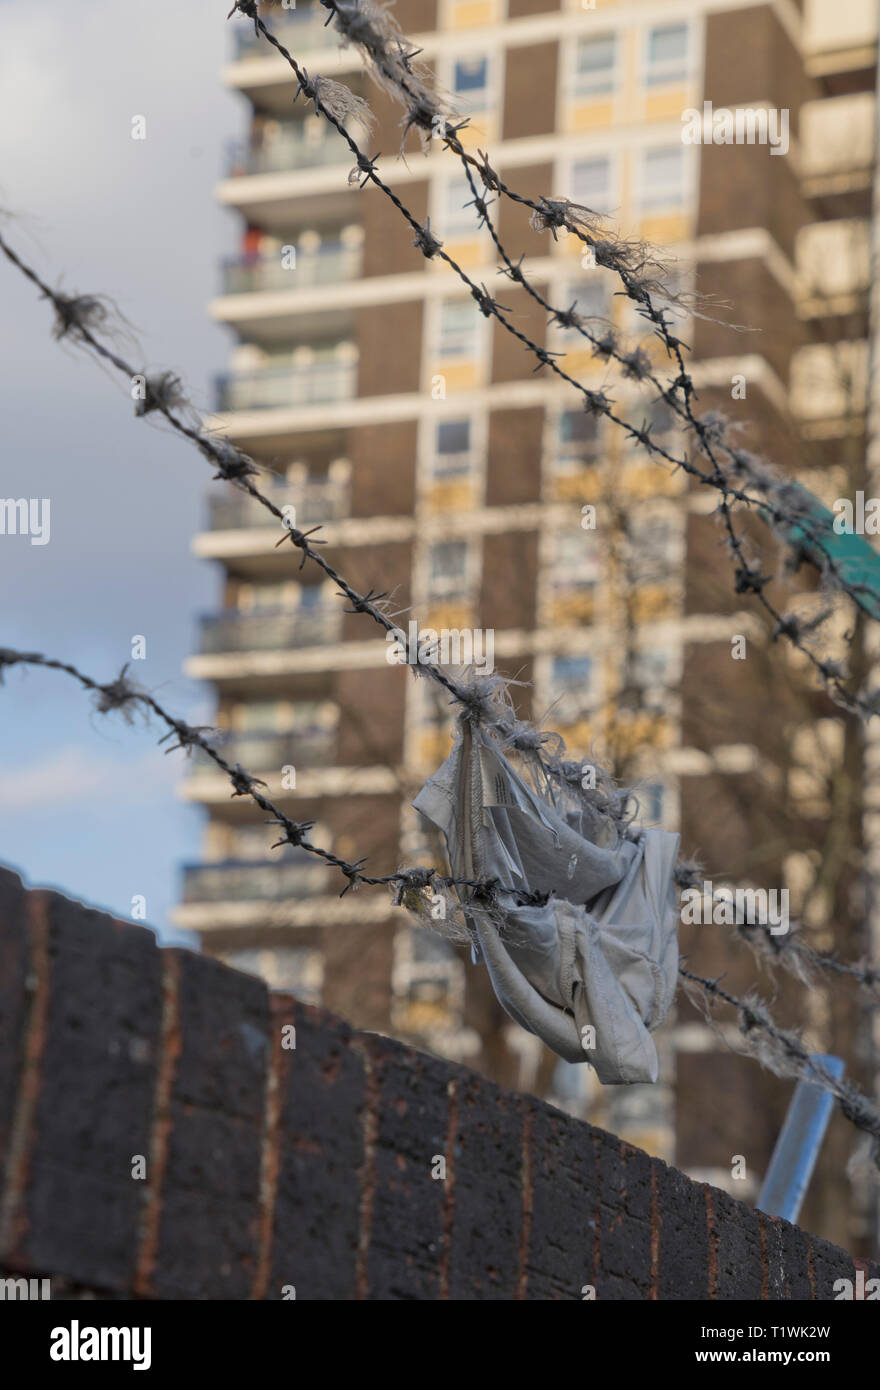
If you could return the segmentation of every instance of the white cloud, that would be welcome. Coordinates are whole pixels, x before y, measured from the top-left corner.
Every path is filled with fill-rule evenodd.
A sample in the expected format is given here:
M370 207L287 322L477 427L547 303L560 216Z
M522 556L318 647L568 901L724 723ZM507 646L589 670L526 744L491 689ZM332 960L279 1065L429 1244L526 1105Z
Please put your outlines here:
M99 801L111 802L120 810L136 804L141 806L153 798L169 798L180 781L182 754L177 758L165 757L159 748L127 761L116 749L111 755L99 748L92 750L76 745L69 745L32 763L13 768L6 766L0 788L0 811L21 812L37 808L54 809Z

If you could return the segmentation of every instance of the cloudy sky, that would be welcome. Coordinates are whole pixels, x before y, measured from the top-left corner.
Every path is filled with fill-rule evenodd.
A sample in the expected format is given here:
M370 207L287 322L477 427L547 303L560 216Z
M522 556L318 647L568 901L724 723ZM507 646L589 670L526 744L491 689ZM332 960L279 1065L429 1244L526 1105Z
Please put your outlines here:
M244 106L221 86L219 73L231 50L230 0L153 0L146 6L99 0L76 6L65 0L0 0L0 198L5 236L45 278L69 291L100 291L112 296L136 330L146 364L178 370L198 404L210 406L212 377L223 368L228 337L206 317L206 302L217 291L218 263L234 244L235 221L212 201L227 141L244 128ZM148 656L131 669L174 712L196 720L211 716L210 692L183 678L182 665L194 643L197 617L217 603L218 575L190 554L191 537L203 519L212 474L193 448L135 418L124 381L104 374L86 355L51 340L51 312L28 283L0 257L0 498L50 498L51 540L38 547L22 536L0 536L0 646L22 647L72 661L100 680L111 678L130 656L132 636L145 635ZM134 895L146 896L148 921L162 931L178 893L180 864L199 858L201 816L177 796L183 756L156 749L159 730L128 728L119 716L97 717L86 694L62 674L16 668L0 690L0 863L16 867L33 885L49 885L128 917ZM130 138L134 116L146 118L146 140Z

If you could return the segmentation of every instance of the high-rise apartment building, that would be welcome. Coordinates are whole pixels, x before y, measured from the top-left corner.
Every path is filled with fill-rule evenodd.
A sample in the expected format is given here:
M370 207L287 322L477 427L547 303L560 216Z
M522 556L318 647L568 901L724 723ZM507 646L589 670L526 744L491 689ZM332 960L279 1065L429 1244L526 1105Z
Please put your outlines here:
M231 156L218 198L241 218L241 244L211 311L235 336L229 372L219 384L219 421L235 443L275 472L271 495L305 527L321 523L329 557L359 588L388 592L425 627L493 631L495 668L511 678L518 710L560 731L576 754L610 747L618 770L639 787L642 819L676 829L718 878L798 889L822 847L827 806L806 773L796 787L809 829L780 850L748 801L780 787L770 684L760 685L769 648L732 583L707 496L585 412L578 396L486 317L453 272L414 247L412 230L377 190L350 179L350 149L294 92L291 70L241 19L225 80L247 103L244 139ZM749 424L743 440L836 497L848 449L862 452L876 27L871 5L713 0L398 0L393 12L469 125L464 135L517 190L580 202L671 255L674 285L699 296L697 315L680 316L703 406ZM772 1082L765 1118L750 1116L753 1063L736 1060L689 1007L665 1028L660 1086L601 1089L588 1069L560 1064L504 1016L481 969L410 921L382 890L338 895L342 882L302 852L269 850L271 826L204 763L194 763L185 791L209 812L203 862L187 868L178 924L199 932L205 949L348 1017L485 1069L504 1083L539 1089L690 1170L730 1186L732 1157L747 1148L749 1174L762 1172L786 1091ZM270 796L347 859L366 855L377 874L440 856L408 803L449 747L452 712L435 686L391 664L382 634L343 603L245 495L217 493L196 550L223 573L222 604L204 622L189 674L214 685L225 753L266 781ZM459 163L436 142L401 141L400 109L367 78L355 49L341 46L317 3L261 10L308 71L342 81L371 104L377 126L353 131L411 212L506 306L517 325L588 385L609 389L621 413L675 440L671 419L498 271L492 239L478 227ZM491 208L504 246L553 305L608 319L666 370L662 351L608 272L592 268L580 241L530 227L528 212L501 200ZM705 105L775 114L775 142L711 143ZM838 738L818 701L792 718L802 744ZM755 661L731 661L731 636L755 639ZM684 138L686 111L704 113L703 143ZM719 963L713 936L700 938L701 959ZM585 505L597 506L597 528L582 525Z

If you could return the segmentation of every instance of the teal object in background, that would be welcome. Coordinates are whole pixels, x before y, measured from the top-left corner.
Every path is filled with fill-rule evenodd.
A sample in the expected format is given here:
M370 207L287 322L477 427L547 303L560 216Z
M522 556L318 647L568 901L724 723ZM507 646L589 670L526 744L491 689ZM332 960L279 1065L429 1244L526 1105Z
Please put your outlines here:
M787 484L787 491L794 490L804 510L806 527L797 524L773 523L773 529L819 568L823 568L823 550L833 562L840 578L856 589L855 600L871 618L880 619L880 555L858 530L837 532L834 528L835 514L799 483ZM858 521L858 497L852 508Z

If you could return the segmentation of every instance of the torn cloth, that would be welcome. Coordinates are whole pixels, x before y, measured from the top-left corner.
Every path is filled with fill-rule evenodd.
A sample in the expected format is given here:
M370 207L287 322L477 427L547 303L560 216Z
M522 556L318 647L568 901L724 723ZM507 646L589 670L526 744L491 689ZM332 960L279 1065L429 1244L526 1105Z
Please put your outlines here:
M624 834L609 816L602 814L577 782L546 774L543 795L527 784L493 736L461 719L453 752L420 791L412 805L444 834L453 875L553 895L544 906L517 906L514 896L499 894L492 909L467 908L474 960L485 963L498 999L509 1015L568 1062L591 1062L603 1083L655 1082L658 1077L657 1053L650 1032L662 1022L675 995L678 961L676 896L672 877L680 837L657 829Z

